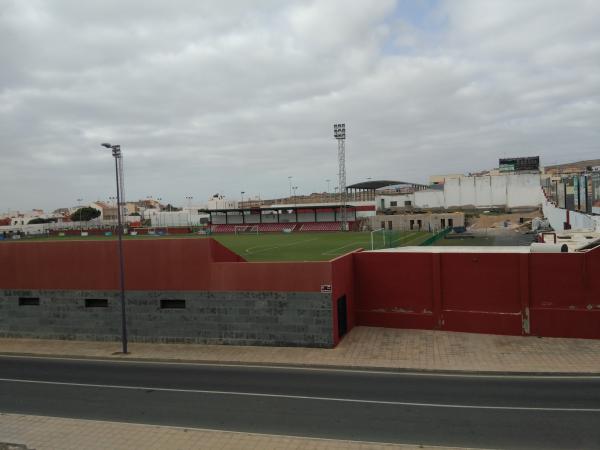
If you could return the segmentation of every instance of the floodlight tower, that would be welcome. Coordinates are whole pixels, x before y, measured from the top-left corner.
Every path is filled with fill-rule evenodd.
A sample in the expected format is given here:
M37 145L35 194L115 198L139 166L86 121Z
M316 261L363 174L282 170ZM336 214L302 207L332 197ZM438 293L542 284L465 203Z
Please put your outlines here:
M345 123L334 124L334 137L338 142L338 169L339 187L341 211L342 230L347 231L348 230L346 200L346 178L345 155L345 140L346 138Z

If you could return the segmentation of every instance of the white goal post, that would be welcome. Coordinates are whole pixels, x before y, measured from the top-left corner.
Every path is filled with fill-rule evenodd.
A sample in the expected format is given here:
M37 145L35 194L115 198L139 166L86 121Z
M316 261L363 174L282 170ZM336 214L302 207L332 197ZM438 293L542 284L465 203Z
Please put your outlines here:
M381 228L371 231L370 235L371 243L371 250L374 250L375 240L375 233L381 232L382 237L383 241L383 247L381 248L385 248L385 228Z
M244 225L242 226L236 226L234 227L234 231L235 235L246 234L253 234L258 235L259 233L258 226L254 225Z

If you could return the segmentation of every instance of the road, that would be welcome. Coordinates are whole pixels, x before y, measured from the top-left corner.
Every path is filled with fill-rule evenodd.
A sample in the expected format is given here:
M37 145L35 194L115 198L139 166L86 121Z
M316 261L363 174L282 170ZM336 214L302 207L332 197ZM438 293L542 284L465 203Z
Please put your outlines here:
M0 412L179 426L250 432L383 442L492 448L600 448L600 377L535 377L421 374L267 367L81 360L0 356Z

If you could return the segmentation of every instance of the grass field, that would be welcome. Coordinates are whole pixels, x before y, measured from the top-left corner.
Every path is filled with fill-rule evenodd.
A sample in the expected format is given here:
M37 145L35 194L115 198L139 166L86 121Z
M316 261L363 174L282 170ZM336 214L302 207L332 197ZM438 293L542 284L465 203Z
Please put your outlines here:
M214 234L210 236L249 261L312 261L329 260L360 248L371 249L371 236L369 232L329 232L327 233L285 233L246 234L237 235L229 234ZM414 231L387 233L385 247L394 246L418 245L429 237L430 233ZM92 236L88 237L70 236L71 237L35 238L25 239L14 242L88 240L110 240L116 237ZM174 235L170 236L124 236L129 240L178 238L185 239L201 239L205 237L195 235ZM379 233L375 235L375 248L384 248L383 237Z
M371 249L370 232L330 233L313 233L267 234L253 235L249 234L239 235L213 235L214 238L233 251L239 254L249 261L308 261L329 260L360 248ZM392 246L417 245L429 237L430 233L416 232L397 232L392 235ZM383 248L382 235L375 236L375 248Z

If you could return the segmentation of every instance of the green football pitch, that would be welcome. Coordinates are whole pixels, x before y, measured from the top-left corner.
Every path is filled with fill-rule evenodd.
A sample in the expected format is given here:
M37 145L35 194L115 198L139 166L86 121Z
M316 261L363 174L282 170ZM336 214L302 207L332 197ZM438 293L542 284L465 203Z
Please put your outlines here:
M250 261L310 261L329 260L360 248L371 249L371 232L329 232L327 233L309 233L269 234L213 235L214 238L233 251ZM415 231L416 232L396 232L391 235L387 235L384 245L382 233L374 233L374 248L380 248L413 245L418 245L432 235L428 233Z
M314 261L329 260L360 248L367 250L371 249L371 232L327 232L325 233L274 233L252 234L216 234L210 235L225 246L249 261ZM373 237L375 249L412 245L418 245L430 237L431 233L415 231L399 232L386 232L385 241L383 233L377 231ZM65 241L112 240L116 237L92 236L87 237L73 236L67 237L45 237L24 239L16 242L47 241ZM175 238L180 239L201 239L206 237L195 235L169 235L167 236L124 236L128 240L161 239Z

